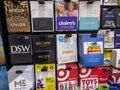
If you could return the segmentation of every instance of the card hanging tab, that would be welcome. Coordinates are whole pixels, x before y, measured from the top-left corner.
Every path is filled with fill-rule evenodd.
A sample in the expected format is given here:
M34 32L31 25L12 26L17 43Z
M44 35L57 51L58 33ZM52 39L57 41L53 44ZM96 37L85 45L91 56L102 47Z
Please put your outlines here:
M65 70L69 70L70 72L71 68L72 67L66 67Z
M17 69L16 74L22 74L24 72L22 70L18 70Z
M106 10L109 11L110 11L116 7L111 7Z
M92 3L96 0L88 0L87 4L94 4Z
M38 3L41 4L45 4L45 1L43 0L38 0Z
M73 36L71 34L67 34L66 33L65 38L69 38Z
M21 4L17 1L19 0L12 0L13 4L16 5Z
M70 2L70 0L63 0L66 2Z
M97 33L93 33L92 32L91 37L97 37Z

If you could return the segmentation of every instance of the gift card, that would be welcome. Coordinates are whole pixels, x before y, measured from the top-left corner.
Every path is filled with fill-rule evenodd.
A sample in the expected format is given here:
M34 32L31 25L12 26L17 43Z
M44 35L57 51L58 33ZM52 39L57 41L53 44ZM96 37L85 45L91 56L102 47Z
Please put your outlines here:
M104 35L104 48L114 48L114 30L107 29L105 30L98 30L100 31L97 33L102 34Z
M94 66L103 65L104 55L104 35L100 34L96 34L95 36L92 36L92 34L79 34L78 40L79 39L78 43L79 49L79 58L80 56L79 61L82 65L90 67L88 66Z
M117 12L116 14L117 10L116 8L108 7L102 7L101 11L102 13L101 17L102 19L101 20L102 28L116 28L116 22Z
M30 1L31 12L31 16L32 30L34 32L50 32L54 30L54 14L53 5L53 1L51 0L44 1L43 3L38 0L33 0L35 1Z
M4 51L3 42L1 35L0 36L0 65L5 64L5 55Z
M30 27L29 16L29 12L28 1L27 0L25 1L18 0L20 1L16 0L4 0L4 5L6 17L7 25L8 32L30 32Z
M57 37L57 60L58 64L64 63L77 62L77 35L75 34L58 34Z
M98 1L94 1L93 3L89 3L89 1L80 1L79 4L79 31L83 31L88 30L86 31L91 30L98 30L99 26L100 15L99 17L100 13L100 0Z
M36 81L36 90L56 90L56 79L55 68L55 64L36 64L35 67Z
M120 48L120 30L118 29L115 30L115 34L114 47L116 48Z
M9 35L9 43L10 55L11 63L13 64L28 63L32 63L33 62L32 57L32 50L31 46L32 48L31 43L31 36L29 35L23 35L17 34L15 35Z
M76 31L78 28L78 0L73 0L69 2L64 2L64 0L55 0L55 7L56 21L56 30L59 31Z
M34 57L35 63L42 63L55 62L55 40L56 40L53 34L43 34L39 35L35 35L31 36L33 37L33 47Z

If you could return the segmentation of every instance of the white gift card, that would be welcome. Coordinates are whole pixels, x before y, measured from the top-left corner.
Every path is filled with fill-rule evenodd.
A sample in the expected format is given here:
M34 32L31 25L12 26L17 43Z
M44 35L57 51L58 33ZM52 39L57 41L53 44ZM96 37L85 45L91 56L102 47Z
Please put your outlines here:
M109 29L105 30L98 30L100 31L97 33L102 34L104 35L104 48L114 48L114 31L113 31Z
M69 35L65 34L67 35L63 34L58 34L57 37L57 58L58 64L62 63L77 62L77 35L75 34L69 34L71 35L67 34Z
M44 1L44 4L41 4L37 1L30 1L31 13L31 17L32 27L32 31L35 32L49 32L53 31L54 27L54 20L53 22L54 18L53 10L54 12L53 7L53 1L49 0L50 1Z
M89 4L88 5L88 1L80 1L79 4L79 29L80 31L87 30L98 30L99 26L100 12L100 1L94 1L93 3Z

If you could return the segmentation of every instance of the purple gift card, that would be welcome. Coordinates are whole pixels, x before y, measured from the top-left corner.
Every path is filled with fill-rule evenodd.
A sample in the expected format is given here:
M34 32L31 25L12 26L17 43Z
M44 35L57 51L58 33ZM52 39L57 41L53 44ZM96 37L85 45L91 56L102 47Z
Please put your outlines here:
M115 39L114 44L114 48L120 48L120 30L115 30Z
M76 30L77 28L77 17L57 17L57 24L56 22L57 26L57 30Z

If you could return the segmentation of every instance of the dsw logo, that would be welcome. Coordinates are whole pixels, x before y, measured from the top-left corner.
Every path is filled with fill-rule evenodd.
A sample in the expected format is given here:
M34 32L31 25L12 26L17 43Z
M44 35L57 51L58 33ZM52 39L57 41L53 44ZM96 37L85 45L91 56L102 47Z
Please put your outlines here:
M11 53L30 53L30 45L19 45L17 46L13 46L9 47L11 48Z

